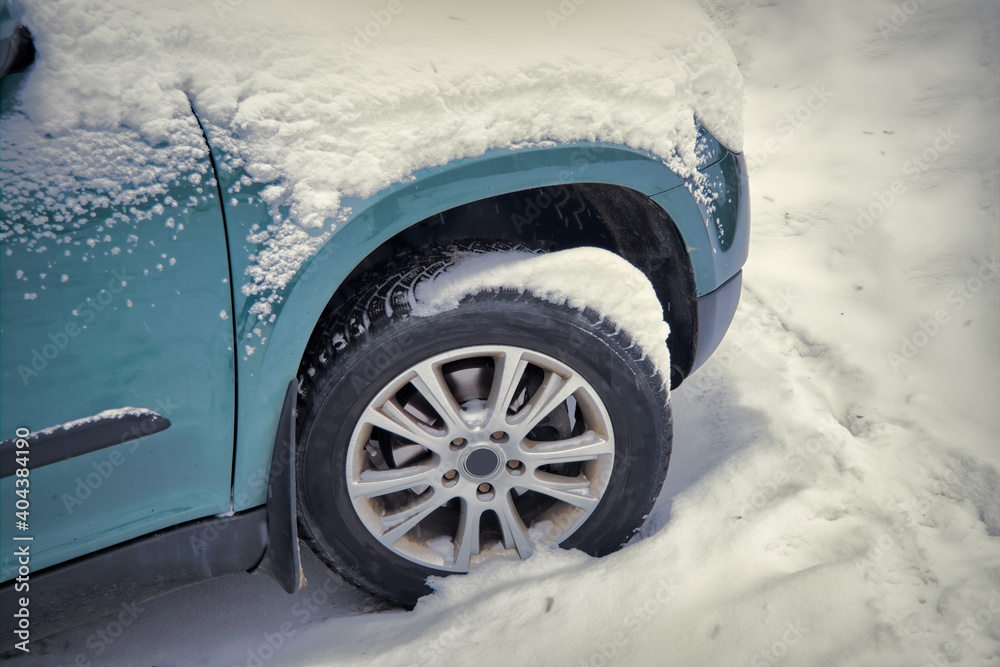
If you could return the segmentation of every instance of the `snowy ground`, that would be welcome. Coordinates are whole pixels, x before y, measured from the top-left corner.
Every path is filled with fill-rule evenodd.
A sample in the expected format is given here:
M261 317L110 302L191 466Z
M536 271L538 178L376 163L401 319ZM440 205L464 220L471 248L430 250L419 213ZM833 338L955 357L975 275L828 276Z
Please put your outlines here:
M618 554L597 560L573 552L543 551L525 562L493 561L470 576L449 578L411 613L388 610L325 573L313 557L307 558L310 586L291 598L263 577L227 577L144 603L135 623L108 644L106 618L43 642L17 665L498 665L1000 665L1000 476L998 464L998 297L998 171L998 42L1000 9L994 0L842 0L716 0L708 4L738 56L747 87L745 148L751 165L753 237L740 311L722 348L699 374L674 393L675 455L663 494L641 537Z

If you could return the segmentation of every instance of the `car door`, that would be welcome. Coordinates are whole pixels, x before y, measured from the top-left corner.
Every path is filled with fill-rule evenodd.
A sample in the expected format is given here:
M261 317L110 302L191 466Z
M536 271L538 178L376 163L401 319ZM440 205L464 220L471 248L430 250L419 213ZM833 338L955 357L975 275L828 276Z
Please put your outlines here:
M4 109L0 125L0 434L3 446L2 580L10 580L17 572L12 536L31 536L31 570L47 567L174 524L230 510L235 420L235 381L232 299L224 221L206 144L195 117L177 120L170 142L152 145L133 130L81 129L53 136L39 130L15 108L14 93L24 82L19 73L2 79ZM16 488L15 453L28 453L29 484ZM27 499L28 516L15 516L15 501ZM28 448L17 451L15 437L28 433Z

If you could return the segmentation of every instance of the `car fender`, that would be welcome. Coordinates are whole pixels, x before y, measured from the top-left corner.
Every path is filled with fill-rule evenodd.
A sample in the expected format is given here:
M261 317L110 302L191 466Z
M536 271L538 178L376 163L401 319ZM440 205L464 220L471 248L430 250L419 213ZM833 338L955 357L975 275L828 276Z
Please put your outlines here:
M708 283L715 281L714 244L694 196L685 187L686 180L651 154L618 145L580 142L568 144L497 150L418 171L406 182L398 183L365 200L345 199L342 206L351 213L345 222L326 221L332 235L300 268L279 294L273 295L264 313L250 311L269 295L254 294L246 270L253 264L249 258L264 250L264 241L252 243L247 240L256 230L265 229L272 218L254 186L239 187L236 194L233 187L243 179L240 171L219 174L226 210L238 321L239 407L233 497L236 512L265 502L267 468L285 386L295 376L314 326L335 291L366 256L392 237L419 222L454 207L493 196L528 189L576 183L606 183L631 188L667 206L675 206L682 212L673 218L691 254L696 276L705 276ZM659 199L655 196L668 191L671 195ZM216 162L226 164L223 155Z

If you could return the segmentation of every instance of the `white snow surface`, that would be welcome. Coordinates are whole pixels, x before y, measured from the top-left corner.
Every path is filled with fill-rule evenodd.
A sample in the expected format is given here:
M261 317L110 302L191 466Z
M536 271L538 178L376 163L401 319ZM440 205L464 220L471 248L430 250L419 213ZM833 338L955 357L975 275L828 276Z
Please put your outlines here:
M544 300L582 310L590 307L624 330L649 359L665 382L670 379L670 358L666 342L670 329L662 318L661 306L652 285L644 274L620 256L604 249L584 247L547 254L537 254L521 251L487 253L461 252L453 266L417 286L413 315L427 317L456 308L466 295L503 288L527 291Z
M721 348L698 373L672 392L675 443L665 488L639 537L619 552L598 560L575 552L541 550L524 562L494 558L468 576L443 578L413 612L375 612L305 553L310 585L292 597L262 577L236 576L189 588L142 605L142 616L109 645L99 639L114 620L110 616L45 642L23 665L311 665L746 666L997 667L1000 663L1000 318L999 9L995 0L739 0L705 0L739 59L747 90L745 149L750 165L753 224L741 306ZM577 13L602 6L590 0Z
M73 178L98 190L106 180L114 202L144 201L149 192L190 172L200 139L189 108L193 101L215 144L227 153L222 168L243 167L255 183L261 184L275 222L242 290L248 294L274 294L349 214L345 198L367 198L422 169L497 149L549 142L606 141L651 152L682 174L696 176L696 119L736 150L742 143L740 76L730 48L693 0L647 3L635 1L549 8L531 0L500 3L428 2L321 2L317 0L176 0L167 4L125 0L27 0L28 14L39 56L20 98L20 115L0 130L58 138L50 149L85 156L61 163L31 151L11 151L0 177L9 213L29 206L38 189L55 198L75 197ZM146 141L134 166L100 157L124 127ZM57 202L56 208L71 218L72 204Z

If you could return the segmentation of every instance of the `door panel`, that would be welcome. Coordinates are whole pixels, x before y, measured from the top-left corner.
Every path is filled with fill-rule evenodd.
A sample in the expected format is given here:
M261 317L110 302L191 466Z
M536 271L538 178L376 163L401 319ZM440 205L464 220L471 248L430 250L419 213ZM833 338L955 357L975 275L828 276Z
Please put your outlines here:
M131 164L121 172L150 180L136 197L139 183L108 183L106 192L91 175L82 180L70 167L89 163L79 147L94 144L94 137L44 137L9 109L2 119L0 250L0 440L11 440L20 426L34 432L124 408L151 410L170 421L167 429L147 436L140 426L95 450L30 471L30 528L18 531L14 518L15 476L0 480L3 581L15 575L12 535L32 535L32 571L177 523L229 510L234 436L235 386L231 293L224 224L205 144L193 116L167 147L151 147L133 132L102 133L99 160L119 159ZM31 156L51 149L55 141L66 160L33 165ZM40 451L46 444L43 437L31 447ZM170 160L177 155L185 156L180 166Z

